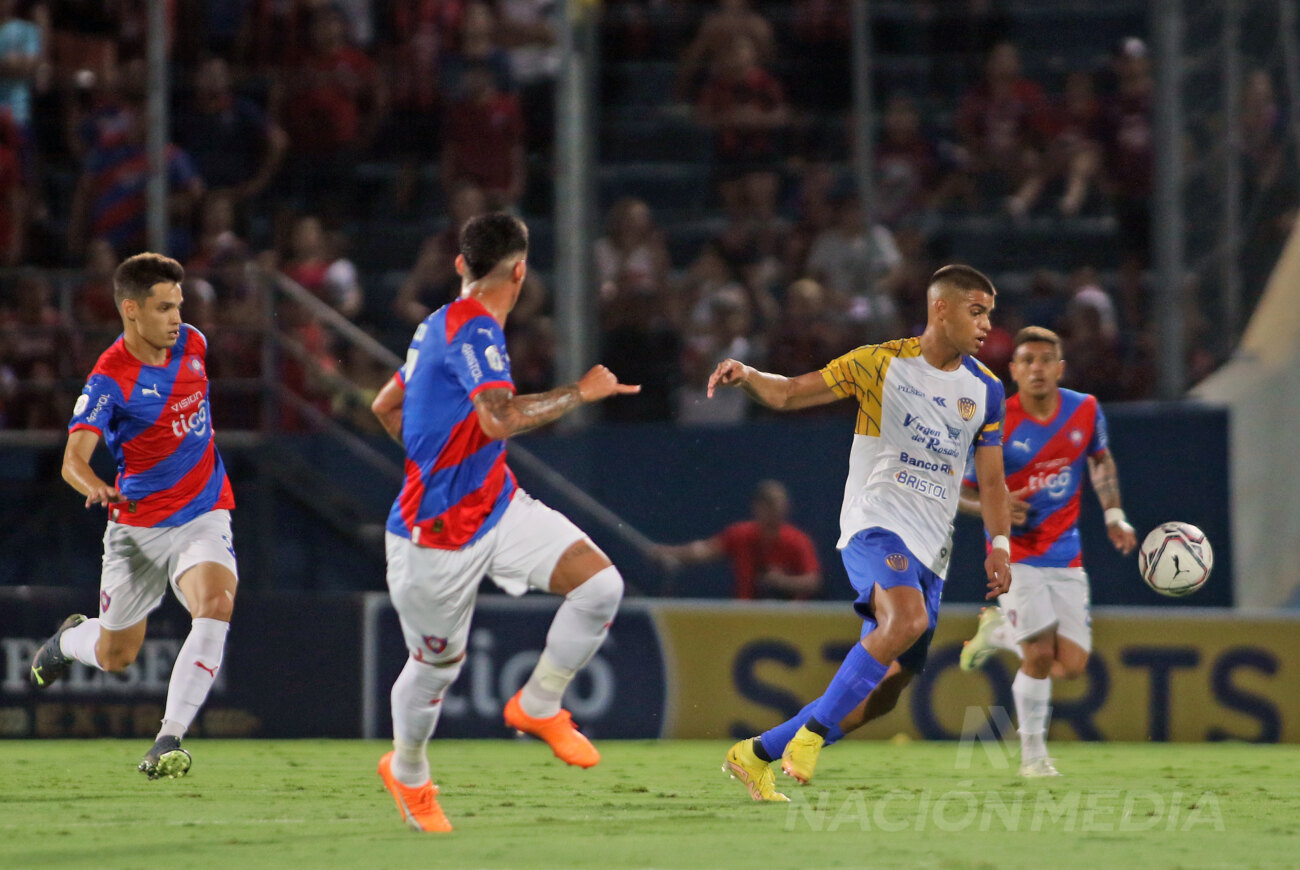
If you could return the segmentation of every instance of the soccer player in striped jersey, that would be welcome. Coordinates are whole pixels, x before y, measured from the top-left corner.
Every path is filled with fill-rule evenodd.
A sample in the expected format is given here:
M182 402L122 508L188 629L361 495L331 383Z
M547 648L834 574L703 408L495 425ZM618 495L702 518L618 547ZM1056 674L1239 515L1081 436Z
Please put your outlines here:
M116 303L123 321L123 335L99 358L74 406L62 468L63 478L85 498L85 507L100 505L109 510L97 618L72 614L33 657L31 683L43 689L65 674L72 660L108 672L120 672L135 660L145 637L147 616L162 603L168 586L192 615L191 629L174 662L161 729L138 768L151 779L186 775L192 760L180 742L211 689L221 664L238 579L230 525L233 493L213 437L205 358L207 343L202 333L181 321L183 267L173 259L143 252L120 263L113 278ZM101 437L117 463L115 483L100 480L88 463Z
M935 272L928 288L928 323L921 336L855 349L818 371L791 378L760 372L733 359L720 363L709 381L709 395L717 386L738 386L759 403L777 410L793 410L853 397L858 409L841 515L840 551L857 596L853 607L863 621L863 631L824 693L788 721L758 736L737 742L727 753L723 769L746 785L754 800L787 800L776 789L770 763L780 757L783 770L803 784L811 780L821 749L861 722L869 695L890 708L905 684L924 668L952 546L952 523L957 510L962 464L971 450L983 492L983 519L994 541L985 563L991 597L1006 592L1012 582L1009 566L1009 494L1004 483L1002 449L1003 385L974 357L989 332L996 291L987 277L969 266L950 265ZM872 692L883 682L889 693Z
M1094 396L1058 387L1065 368L1060 337L1048 329L1030 325L1015 335L1011 372L1019 391L1008 400L1003 450L1008 485L1012 491L1011 559L1015 567L1016 585L998 601L1000 605L982 610L977 633L963 648L960 663L963 670L978 668L996 648L1019 652L1023 661L1012 685L1022 748L1021 774L1028 777L1060 775L1047 753L1045 744L1052 677L1071 679L1084 673L1091 648L1090 598L1088 580L1082 564L1078 523L1081 487L1085 464L1103 511L1109 539L1118 551L1128 555L1136 546L1136 536L1122 509L1116 464L1109 448L1105 417ZM968 473L959 509L976 515L980 511L983 487Z
M410 655L390 694L395 748L380 759L378 771L409 827L426 832L452 830L437 801L426 749L437 722L444 694L462 669L476 591L485 574L511 596L537 589L563 596L538 662L527 682L504 706L506 725L544 740L562 761L586 768L598 763L599 754L560 705L565 688L603 643L622 597L623 579L607 557L567 518L520 490L506 462L505 438L553 422L584 404L641 389L620 383L605 366L595 366L577 382L540 394L515 395L503 327L526 277L527 227L511 214L493 213L473 218L462 227L456 267L462 278L461 297L428 316L417 328L404 363L371 405L386 431L406 449L406 480L390 511L386 532L387 582Z

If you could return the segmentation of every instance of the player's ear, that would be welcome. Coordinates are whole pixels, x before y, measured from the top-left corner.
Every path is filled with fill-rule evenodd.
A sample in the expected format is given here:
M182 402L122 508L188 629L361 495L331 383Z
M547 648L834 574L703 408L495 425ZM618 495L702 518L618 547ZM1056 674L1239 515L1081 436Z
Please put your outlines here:
M526 262L523 258L516 262L512 268L512 279L514 283L521 284L525 278L526 272Z
M456 257L454 265L457 272L461 277L465 277L466 266L466 262L463 255L459 254Z
M130 298L125 298L121 305L121 310L124 317L128 320L134 321L138 315L139 307L137 301Z

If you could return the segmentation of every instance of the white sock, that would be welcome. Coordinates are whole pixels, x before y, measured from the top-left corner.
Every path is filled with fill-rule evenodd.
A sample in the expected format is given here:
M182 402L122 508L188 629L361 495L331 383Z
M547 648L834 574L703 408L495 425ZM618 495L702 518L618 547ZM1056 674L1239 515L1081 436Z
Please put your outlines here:
M104 670L99 663L95 649L101 632L100 619L92 618L63 632L60 638L60 648L64 655L96 669Z
M393 686L390 697L394 736L394 753L391 770L398 781L410 787L418 787L431 779L426 748L438 721L445 692L460 673L463 659L447 665L432 665L409 658Z
M1012 685L1013 698L1016 706L1022 753L1022 763L1046 756L1045 737L1050 714L1051 678L1033 678L1022 670L1017 672Z
M183 737L209 693L222 662L225 641L229 628L229 622L208 618L195 618L188 636L182 646L174 663L168 689L162 729L158 735Z
M548 632L546 646L535 669L523 688L520 697L520 706L525 714L534 718L548 718L559 713L564 692L575 675L594 655L606 638L623 593L623 580L615 567L608 566L568 593L556 614Z

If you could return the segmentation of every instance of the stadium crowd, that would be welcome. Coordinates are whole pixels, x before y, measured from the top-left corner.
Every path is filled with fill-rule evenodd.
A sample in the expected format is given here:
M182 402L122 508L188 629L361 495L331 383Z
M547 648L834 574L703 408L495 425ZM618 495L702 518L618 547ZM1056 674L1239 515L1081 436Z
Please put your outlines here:
M1106 226L1105 256L1082 264L1051 244L1031 252L1032 266L992 272L1003 293L984 361L1004 376L1015 331L1027 323L1051 326L1066 339L1067 385L1109 400L1150 398L1155 385L1149 233L1153 165L1151 60L1139 36L1108 43L1102 60L1050 70L1008 38L1003 4L978 0L919 0L907 5L912 27L877 28L878 51L940 59L900 85L878 75L873 225L867 225L851 174L849 0L610 1L604 4L599 36L605 67L664 72L628 94L626 76L602 75L602 130L645 131L630 153L602 141L604 224L592 253L601 360L643 394L602 408L608 419L728 423L754 412L739 395L703 402L703 387L717 360L731 356L781 373L800 374L857 345L912 333L923 324L925 280L955 253L944 227L953 218L984 218L1011 236L1034 220ZM548 223L557 51L556 0L173 0L168 6L171 105L167 147L169 251L187 266L185 317L211 336L214 379L278 381L322 413L374 432L367 401L389 373L301 305L269 291L252 266L280 272L400 353L413 325L457 292L455 227L472 215L500 207ZM118 259L145 248L146 6L144 0L0 0L0 402L0 427L62 428L85 372L119 331L109 276ZM1262 68L1249 74L1239 111L1250 222L1243 262L1249 287L1258 288L1291 227L1300 190L1275 80ZM535 269L508 326L513 375L522 393L553 385L557 350L544 237L536 237ZM701 146L687 168L706 167L707 194L697 208L624 182L641 149L685 126ZM1186 312L1189 380L1208 374L1227 353L1206 311L1191 301ZM310 427L313 417L291 404L273 422L216 387L217 425ZM268 313L295 352L262 355Z

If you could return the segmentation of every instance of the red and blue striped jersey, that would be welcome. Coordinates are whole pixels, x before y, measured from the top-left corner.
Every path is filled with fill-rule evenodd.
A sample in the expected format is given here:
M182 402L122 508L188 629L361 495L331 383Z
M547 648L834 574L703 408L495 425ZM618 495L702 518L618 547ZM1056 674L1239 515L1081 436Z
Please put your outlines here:
M130 353L121 337L100 356L75 404L68 432L89 429L102 436L117 465L116 487L125 499L109 507L109 518L126 525L149 527L176 527L212 510L234 508L233 493L213 437L208 380L205 365L207 342L201 331L182 323L179 336L164 366L147 365Z
M514 389L504 334L500 325L479 301L468 297L457 300L431 314L417 327L404 366L393 376L403 385L402 432L406 455L404 484L390 511L386 529L421 546L440 549L459 549L475 542L497 524L518 487L507 465L505 441L490 439L481 429L472 399L483 390L498 388Z
M1022 497L1029 505L1026 524L1011 529L1011 562L1043 567L1076 567L1082 564L1078 521L1081 487L1086 468L1086 458L1100 455L1109 448L1105 418L1095 396L1061 388L1059 408L1049 420L1037 420L1022 409L1019 393L1007 400L1003 448L1006 483L1011 492L1029 489ZM964 483L977 487L971 465Z

